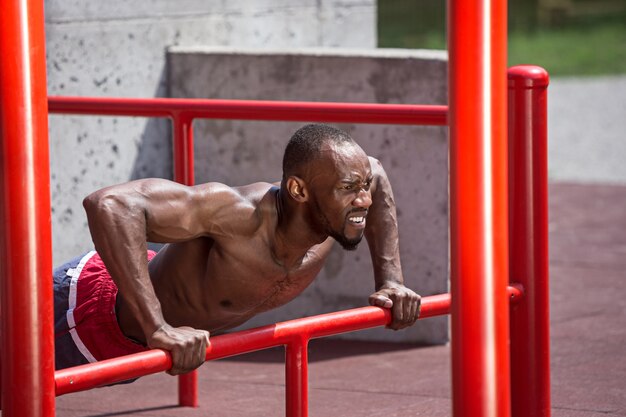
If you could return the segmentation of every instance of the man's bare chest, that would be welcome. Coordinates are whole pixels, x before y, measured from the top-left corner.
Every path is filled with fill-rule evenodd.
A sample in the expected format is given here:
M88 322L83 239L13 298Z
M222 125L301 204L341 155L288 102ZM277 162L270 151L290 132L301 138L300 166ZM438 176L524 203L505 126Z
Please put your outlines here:
M289 267L284 266L275 258L267 247L257 246L248 247L244 246L237 248L224 248L217 246L213 247L208 259L206 273L206 278L209 296L221 298L220 302L234 310L242 312L248 312L254 310L266 310L288 302L303 291L314 279L322 267L325 259L324 255L314 249L306 253L299 262Z

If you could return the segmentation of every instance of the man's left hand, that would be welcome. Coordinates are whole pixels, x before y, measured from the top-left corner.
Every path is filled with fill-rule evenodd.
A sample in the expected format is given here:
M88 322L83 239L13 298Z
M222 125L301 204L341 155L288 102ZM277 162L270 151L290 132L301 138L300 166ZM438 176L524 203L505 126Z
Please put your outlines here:
M390 286L385 286L370 296L369 301L370 305L392 309L392 321L387 327L396 330L402 329L413 325L418 318L420 313L421 301L421 297L413 291L401 284Z

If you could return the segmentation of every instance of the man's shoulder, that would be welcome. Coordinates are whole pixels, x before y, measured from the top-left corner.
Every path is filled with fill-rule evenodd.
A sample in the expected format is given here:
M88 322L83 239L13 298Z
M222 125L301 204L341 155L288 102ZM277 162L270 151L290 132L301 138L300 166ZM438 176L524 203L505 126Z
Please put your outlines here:
M241 198L256 206L262 203L268 196L272 191L277 189L276 185L270 183L264 182L258 182L250 184L241 186L233 187L233 189L239 196Z
M198 184L190 188L199 193L227 199L234 199L251 200L252 195L271 188L272 185L268 183L257 183L239 186L233 186L218 182L205 182L207 183Z
M252 184L232 187L219 183L208 183L198 186L201 195L200 200L205 207L210 217L206 219L209 223L218 223L221 228L228 225L227 229L237 230L241 233L246 234L258 229L264 222L275 203L274 192L275 186L269 183L260 182Z
M239 186L230 186L222 183L214 182L210 182L197 186L197 190L204 194L203 198L208 198L217 199L229 205L237 205L241 204L255 207L262 203L267 196L277 187L273 184L265 182L260 182Z

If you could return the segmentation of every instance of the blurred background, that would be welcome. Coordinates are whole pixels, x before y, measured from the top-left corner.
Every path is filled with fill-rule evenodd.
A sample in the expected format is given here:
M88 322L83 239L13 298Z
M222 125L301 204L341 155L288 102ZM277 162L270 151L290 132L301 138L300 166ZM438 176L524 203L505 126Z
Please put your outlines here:
M524 64L535 64L546 68L552 77L549 92L549 169L551 181L626 184L626 165L621 161L626 154L626 54L626 0L516 0L509 2L509 65ZM382 48L413 48L446 49L446 2L438 0L388 0L378 2L378 46Z
M509 65L534 63L547 69L552 76L597 76L626 73L626 0L517 0L509 2ZM446 49L446 29L445 24L446 2L438 0L388 0L378 2L378 46L385 48L413 48Z

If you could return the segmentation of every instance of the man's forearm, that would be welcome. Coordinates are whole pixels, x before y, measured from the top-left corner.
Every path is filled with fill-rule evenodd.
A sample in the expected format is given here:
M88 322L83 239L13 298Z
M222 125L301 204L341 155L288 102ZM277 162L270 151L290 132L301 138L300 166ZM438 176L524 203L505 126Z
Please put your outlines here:
M365 233L370 250L374 271L376 290L398 284L403 285L403 278L400 259L399 240L396 207L390 182L380 162L372 158L371 162L374 181L372 188L372 204L369 211Z

